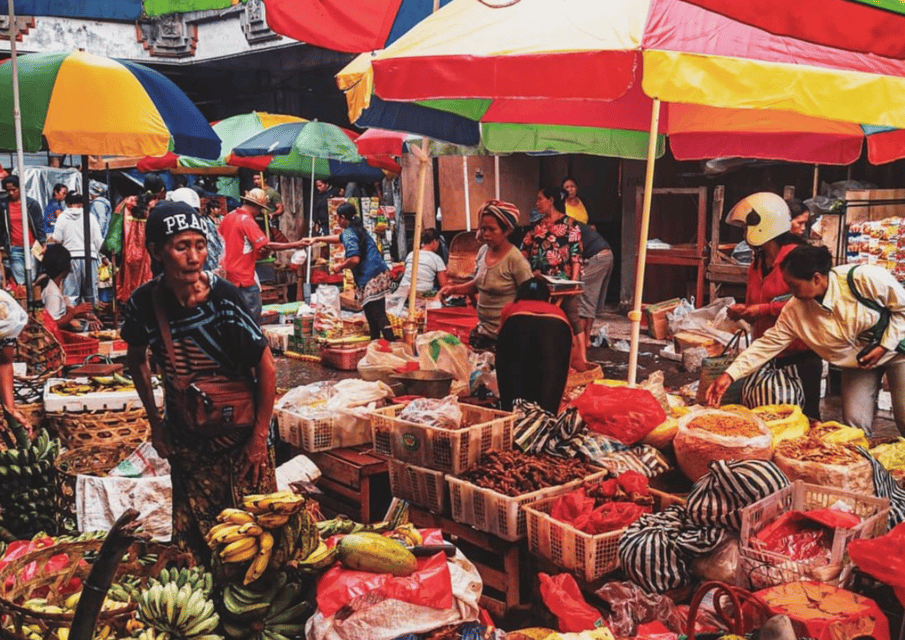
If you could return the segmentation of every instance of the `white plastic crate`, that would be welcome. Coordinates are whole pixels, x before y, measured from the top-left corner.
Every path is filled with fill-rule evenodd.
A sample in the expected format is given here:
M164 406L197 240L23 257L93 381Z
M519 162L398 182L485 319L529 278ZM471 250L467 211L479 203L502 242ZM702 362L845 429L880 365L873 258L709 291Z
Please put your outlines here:
M587 582L593 582L619 567L618 549L620 540L625 528L605 533L594 535L583 532L575 528L570 524L556 520L550 514L553 505L560 495L536 501L523 507L526 515L528 546L531 553L546 559L576 575ZM654 499L653 509L658 512L673 504L684 504L685 500L678 496L653 490L649 490Z
M308 453L324 451L337 448L357 446L370 443L371 439L370 420L366 417L356 418L345 413L332 413L323 417L313 418L284 409L275 411L277 418L281 440Z
M401 420L396 417L406 405L397 404L371 412L371 422L376 452L390 455L394 458L421 467L457 475L479 462L482 455L492 450L507 450L512 448L512 434L515 418L513 413L494 410L467 404L460 404L464 422L471 425L460 429L447 429Z
M534 502L566 493L579 486L584 482L604 477L609 472L602 470L584 478L577 479L561 485L550 487L515 497L507 496L492 490L476 486L470 482L448 475L446 479L449 486L452 519L457 522L471 525L475 528L492 534L508 541L517 541L527 536L526 514L523 507Z
M846 553L848 543L855 539L870 539L886 533L888 524L889 499L857 494L841 489L810 484L797 479L789 486L751 505L742 509L741 542L738 569L742 578L750 581L752 588L758 589L800 580L815 580L845 586L851 577L853 566ZM792 560L785 556L757 548L752 545L752 537L782 514L791 511L804 511L842 506L861 518L861 523L850 529L835 528L829 561L825 556L804 560Z
M392 496L406 501L416 506L425 508L434 513L442 515L446 512L447 498L447 489L444 472L421 468L392 458L387 461Z
M58 384L73 380L74 379L51 378L46 381L44 389L44 404L46 413L72 412L105 410L109 411L129 409L143 407L137 391L96 392L79 395L60 395L52 393L49 389ZM154 390L154 397L158 407L163 405L163 387L158 383ZM76 378L75 382L88 383L88 378Z

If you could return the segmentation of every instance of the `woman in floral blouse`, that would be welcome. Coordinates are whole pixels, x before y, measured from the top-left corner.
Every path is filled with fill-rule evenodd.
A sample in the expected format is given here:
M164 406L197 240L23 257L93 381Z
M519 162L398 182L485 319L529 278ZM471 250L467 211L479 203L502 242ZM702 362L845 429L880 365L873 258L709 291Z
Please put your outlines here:
M561 279L581 280L581 266L582 246L580 229L575 220L566 216L564 195L561 190L545 188L538 192L536 203L537 211L544 216L524 237L521 249L535 275L543 275ZM564 296L562 307L568 318L573 331L573 348L572 367L581 372L589 367L585 357L586 345L583 331L579 331L580 323L578 305L579 295Z

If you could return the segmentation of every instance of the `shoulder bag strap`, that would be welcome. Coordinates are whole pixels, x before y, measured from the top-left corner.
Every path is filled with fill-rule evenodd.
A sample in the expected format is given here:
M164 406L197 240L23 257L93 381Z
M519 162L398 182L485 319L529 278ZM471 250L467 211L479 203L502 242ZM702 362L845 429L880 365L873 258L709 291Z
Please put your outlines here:
M169 323L164 311L162 289L161 285L159 282L154 286L153 295L156 316L159 328L166 350L167 356L173 369L174 376L176 380L178 389L184 387L185 383L184 377L178 375L177 361Z
M866 332L875 341L880 342L885 333L890 321L890 311L876 301L868 298L859 292L856 286L854 278L854 273L858 265L856 265L849 270L846 277L847 284L853 296L862 304L870 309L879 313L879 319L877 323Z

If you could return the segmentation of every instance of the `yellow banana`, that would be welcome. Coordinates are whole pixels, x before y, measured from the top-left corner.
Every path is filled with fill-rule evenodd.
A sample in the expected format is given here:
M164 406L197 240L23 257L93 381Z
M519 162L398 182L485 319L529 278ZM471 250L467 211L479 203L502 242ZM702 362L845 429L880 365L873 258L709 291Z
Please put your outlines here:
M263 513L257 517L258 524L265 529L273 529L281 527L287 523L290 517L288 514L272 513Z
M224 544L228 544L240 538L234 536L243 525L229 523L222 525L217 525L210 530L208 534L209 539L208 543Z
M268 504L268 507L272 512L284 514L292 514L302 509L306 500L301 496L295 496L292 498L284 498L277 501L273 501Z
M260 552L255 556L246 573L243 580L243 585L247 585L259 579L266 569L270 561L271 551Z
M242 509L230 508L226 508L219 514L217 518L219 522L240 524L249 523L254 523L255 521L254 515Z
M259 536L263 534L263 530L260 526L255 523L251 522L240 525L239 532L246 535Z
M226 562L241 562L249 559L257 552L258 546L258 538L254 536L245 536L242 539L229 544L220 551L220 557Z

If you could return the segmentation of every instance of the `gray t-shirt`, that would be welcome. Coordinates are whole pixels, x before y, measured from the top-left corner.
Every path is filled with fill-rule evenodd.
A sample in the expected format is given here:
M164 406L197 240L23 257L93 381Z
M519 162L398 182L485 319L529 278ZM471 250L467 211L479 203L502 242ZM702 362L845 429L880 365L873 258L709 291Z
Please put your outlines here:
M419 264L416 291L420 293L428 291L435 288L435 279L437 273L446 271L446 266L441 258L435 252L425 249L421 249L419 253ZM400 289L410 287L413 261L413 252L410 252L406 258L405 265L405 272L399 286Z

